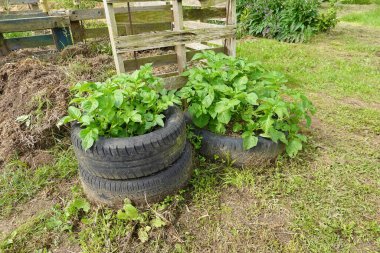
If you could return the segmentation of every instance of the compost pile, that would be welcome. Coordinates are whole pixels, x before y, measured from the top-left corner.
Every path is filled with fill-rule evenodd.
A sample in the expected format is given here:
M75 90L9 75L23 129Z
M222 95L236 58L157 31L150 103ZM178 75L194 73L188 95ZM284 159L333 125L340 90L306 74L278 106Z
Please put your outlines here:
M53 136L52 132L57 121L65 112L66 103L68 96L68 84L65 80L65 73L56 66L41 61L37 59L27 58L20 60L4 64L0 69L0 107L2 110L0 117L0 161L8 160L13 153L18 153L23 154L37 148L44 148L50 146L53 141Z
M112 65L112 57L106 55L100 56L88 55L86 49L81 48L77 49L70 49L69 54L66 50L60 54L52 55L44 58L36 57L26 50L12 53L8 56L0 59L0 107L1 111L0 118L0 168L5 161L7 161L16 154L22 157L30 156L37 150L41 150L49 148L55 144L55 138L66 134L56 127L57 121L66 114L67 103L69 96L69 88L73 79L69 78L68 65L74 62L87 62L89 67L89 71L82 73L76 77L77 81L95 78L95 72L100 72L104 65ZM66 60L68 54L70 59Z

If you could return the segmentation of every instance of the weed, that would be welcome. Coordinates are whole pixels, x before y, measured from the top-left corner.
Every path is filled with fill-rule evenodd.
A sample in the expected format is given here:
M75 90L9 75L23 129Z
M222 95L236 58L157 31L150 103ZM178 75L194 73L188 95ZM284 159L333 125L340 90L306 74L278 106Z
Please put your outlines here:
M201 148L202 142L203 137L194 133L194 127L191 125L187 125L186 130L187 135L187 139L189 140L196 150L199 150Z
M253 188L255 185L255 177L253 173L252 174L252 169L236 170L236 168L234 168L228 167L230 168L226 168L226 172L223 174L222 179L224 185L227 186L233 186L239 188L237 189L249 188Z

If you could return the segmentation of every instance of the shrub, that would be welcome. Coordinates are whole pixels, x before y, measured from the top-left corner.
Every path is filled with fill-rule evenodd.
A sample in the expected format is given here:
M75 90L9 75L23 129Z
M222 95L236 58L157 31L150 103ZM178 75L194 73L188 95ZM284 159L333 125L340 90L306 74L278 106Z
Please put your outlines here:
M189 79L187 83L178 93L182 99L186 99L189 106L188 111L192 117L195 125L201 128L206 128L215 133L224 134L237 134L242 136L244 149L248 149L257 145L258 136L269 138L276 142L280 141L285 144L287 153L291 156L296 155L298 151L302 149L302 143L306 141L306 137L299 133L301 121L305 120L308 127L311 123L310 114L314 112L314 108L310 101L301 93L287 88L284 84L286 81L284 75L276 72L268 72L258 62L248 63L243 60L220 54L216 54L212 51L195 54L193 60L200 60L194 68L188 70L184 73Z
M239 35L247 34L275 39L288 42L302 42L307 40L314 34L321 31L325 31L336 25L336 14L335 1L331 1L331 5L327 13L323 14L319 13L320 1L318 0L267 0L239 0L237 9L239 22Z
M180 100L175 95L175 91L168 91L164 89L162 79L152 76L152 64L148 64L131 74L123 74L117 75L109 79L105 83L84 82L76 84L72 89L74 96L70 103L71 105L68 109L68 115L61 119L58 125L74 121L80 123L82 128L80 136L84 150L90 148L99 136L112 137L127 137L141 135L151 131L158 126L164 126L164 111L174 104L180 104Z

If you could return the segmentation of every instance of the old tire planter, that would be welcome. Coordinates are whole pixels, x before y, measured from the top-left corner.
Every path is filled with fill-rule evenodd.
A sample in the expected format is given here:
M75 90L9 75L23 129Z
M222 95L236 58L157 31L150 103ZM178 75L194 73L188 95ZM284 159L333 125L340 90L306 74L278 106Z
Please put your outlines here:
M106 138L102 137L96 141L93 147L86 151L83 150L79 136L80 126L76 124L72 125L71 137L75 153L81 168L86 170L96 176L107 179L130 179L144 177L158 172L166 168L178 159L184 150L186 142L186 132L184 116L182 111L176 107L170 107L165 113L166 118L164 127L144 135L126 138Z
M125 198L129 198L134 203L138 205L144 205L148 202L149 203L160 201L166 196L174 193L186 185L191 177L192 165L192 152L191 145L187 144L179 159L166 169L146 177L126 180L111 180L95 176L85 169L80 167L79 172L83 187L86 194L89 199L94 202L116 207L120 207L122 205Z
M200 152L202 155L210 159L214 159L217 157L226 161L233 161L233 166L238 167L244 166L249 167L258 166L262 167L270 165L278 156L278 155L284 151L285 146L281 143L276 143L266 138L260 137L257 146L248 150L243 150L243 138L218 135L206 130L200 129L196 129L194 133L203 137Z

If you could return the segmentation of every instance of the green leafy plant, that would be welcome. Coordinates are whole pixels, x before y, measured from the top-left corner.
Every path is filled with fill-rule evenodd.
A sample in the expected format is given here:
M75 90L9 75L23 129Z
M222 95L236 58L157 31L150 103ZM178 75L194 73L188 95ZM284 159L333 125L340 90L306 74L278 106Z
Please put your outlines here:
M117 219L122 220L126 222L135 222L135 228L138 224L137 233L138 237L141 242L145 242L149 240L149 232L154 228L160 228L165 226L166 222L160 217L158 213L152 216L151 212L140 212L137 208L132 205L128 199L126 199L125 203L122 209L117 212L116 217Z
M240 36L247 34L257 36L276 39L280 41L291 42L300 42L307 41L313 34L327 30L335 26L337 22L336 17L336 9L335 4L336 0L332 0L329 8L326 13L321 13L320 8L321 2L318 0L311 0L307 1L303 0L239 0L237 4L237 8L239 23L239 32Z
M66 116L59 121L58 126L71 122L76 122L80 124L82 128L80 135L84 149L89 149L100 136L111 137L129 137L144 134L153 130L157 127L163 127L165 117L163 113L170 106L181 103L174 91L169 91L164 88L162 79L154 76L152 72L152 65L148 64L131 74L123 74L117 75L109 79L105 83L85 82L79 83L71 89L74 93L74 97L71 101L68 110L68 116Z
M258 136L269 138L275 142L280 141L285 144L287 153L291 156L295 156L302 147L302 143L306 141L306 137L299 133L301 121L306 121L306 125L310 127L311 121L310 116L315 110L311 102L300 92L289 89L284 85L286 80L283 74L276 72L267 72L259 62L248 63L243 60L210 51L206 51L195 55L193 59L198 61L195 67L188 70L183 74L189 78L187 84L177 93L181 98L186 100L189 105L188 110L196 126L200 128L207 128L214 133L240 135L243 139L244 149L249 149L256 146L258 142Z
M186 130L187 138L196 150L199 150L201 148L202 140L203 139L202 136L198 135L195 134L193 130L194 130L194 127L191 125L187 125Z

